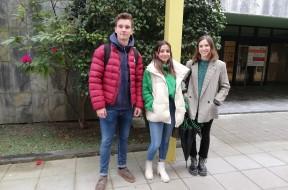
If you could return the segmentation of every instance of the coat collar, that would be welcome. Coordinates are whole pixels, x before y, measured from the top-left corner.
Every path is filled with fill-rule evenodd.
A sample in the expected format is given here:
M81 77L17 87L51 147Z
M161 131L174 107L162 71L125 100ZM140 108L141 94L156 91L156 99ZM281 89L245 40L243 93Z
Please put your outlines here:
M179 78L183 79L189 71L189 69L185 66L175 60L173 60L173 63L174 69L176 73L177 78ZM163 75L159 73L157 69L156 69L154 65L154 61L153 61L147 66L147 70L152 73L156 75L160 75L163 76Z
M175 60L173 60L173 64L176 75L176 86L179 86L189 71L189 68L188 68ZM158 71L155 67L154 65L154 61L152 61L147 67L146 69L151 73L156 75L160 77L164 80L165 80L165 77L160 73Z

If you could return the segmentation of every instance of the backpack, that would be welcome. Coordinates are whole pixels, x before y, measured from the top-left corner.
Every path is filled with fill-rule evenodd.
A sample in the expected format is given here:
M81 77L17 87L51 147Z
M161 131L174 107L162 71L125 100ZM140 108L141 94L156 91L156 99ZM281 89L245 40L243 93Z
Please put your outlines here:
M110 57L111 49L111 45L109 42L108 44L104 44L104 66L105 68L107 64ZM138 60L139 54L138 50L134 47L132 47L132 48L134 52L135 64L138 64Z

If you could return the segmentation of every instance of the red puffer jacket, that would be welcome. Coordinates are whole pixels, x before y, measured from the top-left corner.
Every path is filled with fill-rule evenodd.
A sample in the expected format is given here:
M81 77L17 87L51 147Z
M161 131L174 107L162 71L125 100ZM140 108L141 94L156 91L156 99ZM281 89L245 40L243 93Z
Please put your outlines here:
M91 101L94 110L98 110L106 107L107 104L112 105L115 103L118 91L120 79L120 56L117 49L114 45L111 45L111 50L110 57L105 68L103 63L104 53L104 45L102 45L96 49L93 55L90 69L89 78L89 89ZM140 54L138 57L138 62L136 65L134 57L134 52L131 48L128 54L129 73L130 79L131 104L139 108L143 108L142 90L143 68L142 58Z

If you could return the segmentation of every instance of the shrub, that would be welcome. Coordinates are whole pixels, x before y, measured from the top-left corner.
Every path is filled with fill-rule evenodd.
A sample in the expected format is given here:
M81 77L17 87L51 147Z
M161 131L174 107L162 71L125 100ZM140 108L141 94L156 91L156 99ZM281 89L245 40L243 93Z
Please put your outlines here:
M92 54L95 48L101 44L107 42L109 36L114 30L114 17L121 12L128 12L132 14L134 18L134 30L136 42L136 46L143 55L144 64L148 64L151 60L152 50L156 41L164 39L164 26L165 4L165 0L73 0L69 1L47 0L27 0L26 3L19 1L17 14L19 21L24 23L28 29L24 35L13 36L1 44L10 44L22 51L24 55L21 60L23 64L18 65L26 72L32 72L46 75L59 70L65 71L65 85L64 90L68 101L78 118L79 118L80 126L84 127L85 115L84 109L88 95L88 73ZM219 0L212 1L215 3L209 3L205 0L185 0L183 31L182 56L182 61L187 61L191 55L195 46L197 38L201 35L208 33L215 39L217 47L220 48L220 32L224 29L225 21L224 15L221 11ZM79 98L79 106L69 98L76 93ZM72 72L76 85L69 86Z

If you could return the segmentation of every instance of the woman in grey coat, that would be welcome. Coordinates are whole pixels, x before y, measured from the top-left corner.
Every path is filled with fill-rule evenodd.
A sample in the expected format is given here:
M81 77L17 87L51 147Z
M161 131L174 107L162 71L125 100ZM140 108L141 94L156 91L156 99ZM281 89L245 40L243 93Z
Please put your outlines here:
M201 137L200 148L198 153L199 159L197 164L197 158L196 139L194 139L190 153L191 161L191 165L189 168L189 172L193 175L207 176L207 169L205 165L209 149L210 139L210 129L214 118L218 118L218 111L217 107L222 104L228 94L230 87L226 68L226 64L218 59L218 54L211 36L205 35L200 37L197 43L197 47L191 61L190 59L186 65L191 71L187 93L189 108L189 117L200 124L201 128Z

